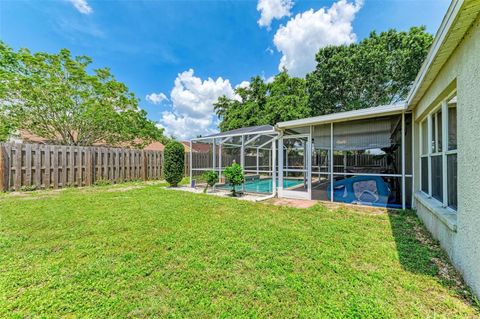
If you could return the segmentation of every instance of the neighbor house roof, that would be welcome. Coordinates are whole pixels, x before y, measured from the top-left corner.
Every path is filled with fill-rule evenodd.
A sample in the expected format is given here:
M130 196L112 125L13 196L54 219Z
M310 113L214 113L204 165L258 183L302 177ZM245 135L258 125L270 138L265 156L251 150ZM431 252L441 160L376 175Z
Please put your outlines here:
M164 145L162 143L155 141L145 147L144 150L162 151L164 150Z
M208 153L210 150L210 144L200 143L194 143L192 144L193 152L196 153ZM190 152L190 142L188 141L182 141L181 143L184 145L185 151L186 153Z
M49 140L36 135L25 130L19 130L16 135L16 136L11 139L14 141L22 141L27 143L44 144L48 143L50 141Z
M356 110L336 113L301 119L282 122L277 123L276 127L280 129L288 128L292 128L311 125L315 125L333 122L338 122L356 119L360 119L373 117L384 116L401 113L405 110L405 104L401 104L387 105Z
M25 143L42 144L50 144L51 142L49 140L36 135L26 130L18 130L18 131L15 135L11 137L10 141L16 143L21 142ZM159 142L155 141L144 147L144 150L160 151L164 151L164 145ZM93 144L93 146L100 147L122 147L129 148L129 146L121 144L119 145L113 146L98 142ZM139 138L134 141L140 143L141 141Z
M480 10L480 1L476 0L453 0L449 7L435 36L433 43L427 56L418 74L410 92L407 98L407 104L410 109L415 107L427 90L451 55L457 47L470 27L477 17Z

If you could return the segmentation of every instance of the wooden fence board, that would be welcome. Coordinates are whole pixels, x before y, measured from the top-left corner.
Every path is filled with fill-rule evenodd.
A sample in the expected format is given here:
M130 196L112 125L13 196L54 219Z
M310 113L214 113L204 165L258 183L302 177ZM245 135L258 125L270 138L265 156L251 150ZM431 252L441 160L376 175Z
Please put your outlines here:
M53 158L52 162L53 170L53 177L52 175L53 182L53 186L56 190L59 186L59 158L57 146L53 146L52 148L53 152Z
M45 156L44 167L44 175L45 173L44 187L50 187L52 183L51 182L51 176L52 172L51 167L51 149L47 147L45 148L44 149Z
M17 192L20 188L22 184L22 145L18 145L20 146L15 149L15 159L14 163L15 167L15 184L14 188Z
M35 170L34 181L35 179L34 185L42 185L42 172L41 167L42 155L42 151L40 147L41 146L37 144L36 146L35 144L35 153L34 162Z
M0 192L3 192L7 190L7 186L6 175L7 168L5 166L5 160L6 158L5 149L3 145L0 145Z

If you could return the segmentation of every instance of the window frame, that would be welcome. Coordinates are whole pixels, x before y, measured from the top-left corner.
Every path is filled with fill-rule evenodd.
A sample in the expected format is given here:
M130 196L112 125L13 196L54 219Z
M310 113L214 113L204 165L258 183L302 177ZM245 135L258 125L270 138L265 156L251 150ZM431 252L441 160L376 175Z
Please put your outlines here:
M428 163L427 164L427 170L430 166L430 161L429 157L430 149L430 144L428 141L430 140L429 136L430 136L429 130L430 126L428 123L429 119L425 118L424 120L420 121L419 128L419 151L420 155L419 170L419 174L420 178L419 179L420 191L426 195L430 197L429 192L430 194L430 185L428 185L429 189L428 188L428 193L423 192L423 173L422 160L423 158L427 158ZM427 140L426 138L427 143L426 150L426 154L424 151L424 140L423 136L424 134L423 125L427 125L426 134L427 132ZM427 180L430 181L429 173L427 171Z
M456 154L458 157L458 141L457 144L457 148L452 150L449 149L449 109L458 106L449 106L448 102L457 95L456 91L450 94L440 103L430 111L424 119L419 122L419 139L420 161L419 170L420 174L419 183L419 190L429 198L441 203L442 207L456 213L458 211L448 206L448 174L447 159L448 155ZM442 156L442 202L432 196L433 181L432 172L432 156ZM423 174L422 169L422 158L428 158L428 193L423 192L422 178ZM438 113L441 109L441 140L442 144L440 153L437 144L433 150L433 136L432 131L433 125L437 126L435 130L435 140L438 145L438 130ZM426 149L428 153L424 154L423 135L423 126L426 122L428 138L426 140L428 144Z

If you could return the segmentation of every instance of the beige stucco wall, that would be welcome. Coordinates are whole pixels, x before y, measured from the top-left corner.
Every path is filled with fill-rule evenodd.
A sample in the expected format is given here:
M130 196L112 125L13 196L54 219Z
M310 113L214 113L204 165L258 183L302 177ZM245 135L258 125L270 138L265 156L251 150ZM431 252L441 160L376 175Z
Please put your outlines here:
M474 292L480 297L480 17L477 18L473 25L419 103L414 111L414 116L417 120L423 118L428 111L437 106L444 96L456 87L457 91L458 143L458 206L456 232L451 229L423 203L417 199L415 203L418 214L449 254L454 264L460 271ZM418 190L419 177L418 135L419 129L417 121L415 128L415 190Z

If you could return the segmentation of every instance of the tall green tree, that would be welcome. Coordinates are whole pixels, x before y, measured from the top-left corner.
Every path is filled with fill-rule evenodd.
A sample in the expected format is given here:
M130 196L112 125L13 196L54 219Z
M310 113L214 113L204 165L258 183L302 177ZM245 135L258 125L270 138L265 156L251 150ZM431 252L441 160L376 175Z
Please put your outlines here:
M269 124L264 121L264 112L267 100L267 85L259 75L251 78L249 86L236 88L235 92L238 97L230 99L225 96L220 97L214 105L215 110L217 115L221 121L219 125L221 131L226 131L242 127L252 126L265 124Z
M319 115L364 108L395 103L405 99L418 72L427 54L433 39L431 35L425 32L425 27L413 27L407 32L399 32L395 30L390 30L379 34L372 32L368 38L348 46L332 46L321 49L316 56L317 65L315 70L307 76L307 84L309 99L308 105L314 115Z
M4 121L11 127L27 130L54 143L70 145L91 145L95 143L105 143L111 145L122 145L143 146L154 140L163 140L163 130L156 127L155 123L147 119L145 111L139 108L138 100L126 85L116 80L108 68L96 69L88 72L93 59L85 56L72 57L71 52L63 48L58 54L32 53L26 49L15 51L0 41L0 113L5 115Z
M0 112L0 142L4 142L7 140L14 129L11 123L10 123L5 115Z
M306 88L306 83L305 79L288 76L287 71L284 70L277 75L276 75L272 83L268 84L268 94L264 115L263 113L264 121L265 122L272 125L279 122L302 118L310 116L311 112L310 108L308 106L308 96Z
M266 83L262 78L258 76L251 78L250 85L246 87L240 87L235 90L237 97L232 99L222 96L218 100L215 104L215 110L217 115L220 119L220 130L225 131L235 129L241 127L270 124L273 125L278 122L305 117L310 115L310 111L307 106L308 97L306 89L306 84L305 79L289 77L285 69L277 75L271 83Z

